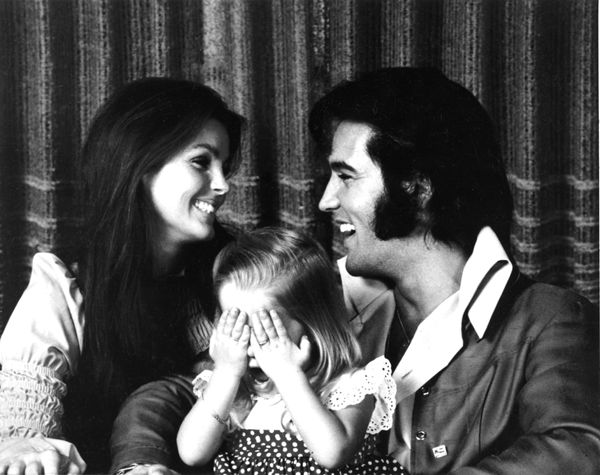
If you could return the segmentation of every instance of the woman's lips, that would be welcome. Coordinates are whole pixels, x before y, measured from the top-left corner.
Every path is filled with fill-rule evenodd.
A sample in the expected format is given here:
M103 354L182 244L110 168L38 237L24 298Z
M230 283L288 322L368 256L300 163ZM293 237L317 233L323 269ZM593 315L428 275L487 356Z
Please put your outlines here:
M214 214L215 210L215 206L212 203L202 200L199 199L194 202L194 207L207 214Z

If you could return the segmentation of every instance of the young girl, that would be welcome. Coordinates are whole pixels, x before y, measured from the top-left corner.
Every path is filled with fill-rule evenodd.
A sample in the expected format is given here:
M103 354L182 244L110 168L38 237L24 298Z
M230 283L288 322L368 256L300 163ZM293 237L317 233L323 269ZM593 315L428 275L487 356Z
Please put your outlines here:
M309 473L401 473L402 468L393 458L375 456L376 434L391 427L395 402L395 388L389 362L381 356L359 370L360 349L345 320L343 303L329 260L320 246L306 236L280 228L263 228L247 234L224 248L218 256L214 268L214 282L220 307L224 310L213 332L209 349L215 368L201 372L193 384L198 400L183 422L177 437L178 448L183 461L191 465L206 464L226 440L213 463L216 474Z

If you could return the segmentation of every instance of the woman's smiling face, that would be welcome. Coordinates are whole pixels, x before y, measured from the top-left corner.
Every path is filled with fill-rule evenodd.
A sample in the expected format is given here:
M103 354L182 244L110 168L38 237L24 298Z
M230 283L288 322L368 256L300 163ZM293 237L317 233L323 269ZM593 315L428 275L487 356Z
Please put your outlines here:
M229 158L229 137L224 125L213 119L209 119L195 138L178 153L171 158L159 171L144 177L144 184L156 213L155 229L159 235L155 238L165 247L177 247L186 243L213 239L215 212L223 203L229 188L224 171L224 165Z

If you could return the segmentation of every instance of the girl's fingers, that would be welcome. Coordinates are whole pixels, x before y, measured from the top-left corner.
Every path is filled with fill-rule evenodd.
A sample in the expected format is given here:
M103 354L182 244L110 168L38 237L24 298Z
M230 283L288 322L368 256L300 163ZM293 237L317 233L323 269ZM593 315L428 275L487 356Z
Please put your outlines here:
M223 334L227 336L231 335L233 328L239 314L239 310L234 308L228 311L222 330Z
M273 340L278 338L278 333L273 323L271 316L264 310L260 310L258 313L262 326L269 340Z
M251 333L250 328L248 324L244 324L239 341L241 343L246 346L249 342Z
M238 310L238 314L231 331L231 336L235 341L240 341L244 327L247 322L247 314L244 312L239 312Z
M288 337L286 328L278 314L276 310L270 310L269 313L276 335L281 338L286 338Z
M258 341L253 327L250 331L250 344L249 349L248 356L251 357L255 357L258 349L259 351L261 346Z
M262 345L266 344L269 340L269 338L263 326L261 319L259 315L260 311L256 313L252 314L251 318L252 322L252 326L253 334L255 338L258 345Z
M73 462L72 461L69 465L68 470L68 475L78 475L83 473L80 466Z

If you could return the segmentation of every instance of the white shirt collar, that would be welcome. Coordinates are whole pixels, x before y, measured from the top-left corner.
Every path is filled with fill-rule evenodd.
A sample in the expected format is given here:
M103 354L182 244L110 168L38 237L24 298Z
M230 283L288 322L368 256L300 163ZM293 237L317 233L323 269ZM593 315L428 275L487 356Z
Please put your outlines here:
M459 290L459 310L463 315L465 311L479 338L483 338L492 315L507 284L513 269L513 265L493 230L488 227L484 227L479 234L472 253L464 267Z
M486 275L490 273L490 279L469 308L469 318L479 337L482 338L499 298L507 283L513 268L507 255L493 230L488 227L484 227L479 234L472 253L465 265L461 279L459 294L460 298L460 308L465 311ZM344 289L344 295L346 307L353 316L363 311L382 294L391 291L382 281L352 276L347 272L345 265L346 256L338 260L339 270ZM502 269L494 271L496 265L503 265Z
M464 267L459 290L443 301L418 327L408 348L394 372L394 378L398 386L397 401L399 402L413 393L441 370L445 368L463 346L462 331L462 322L465 312L479 339L483 338L492 315L511 275L513 266L494 232L487 226L480 231L473 251Z

